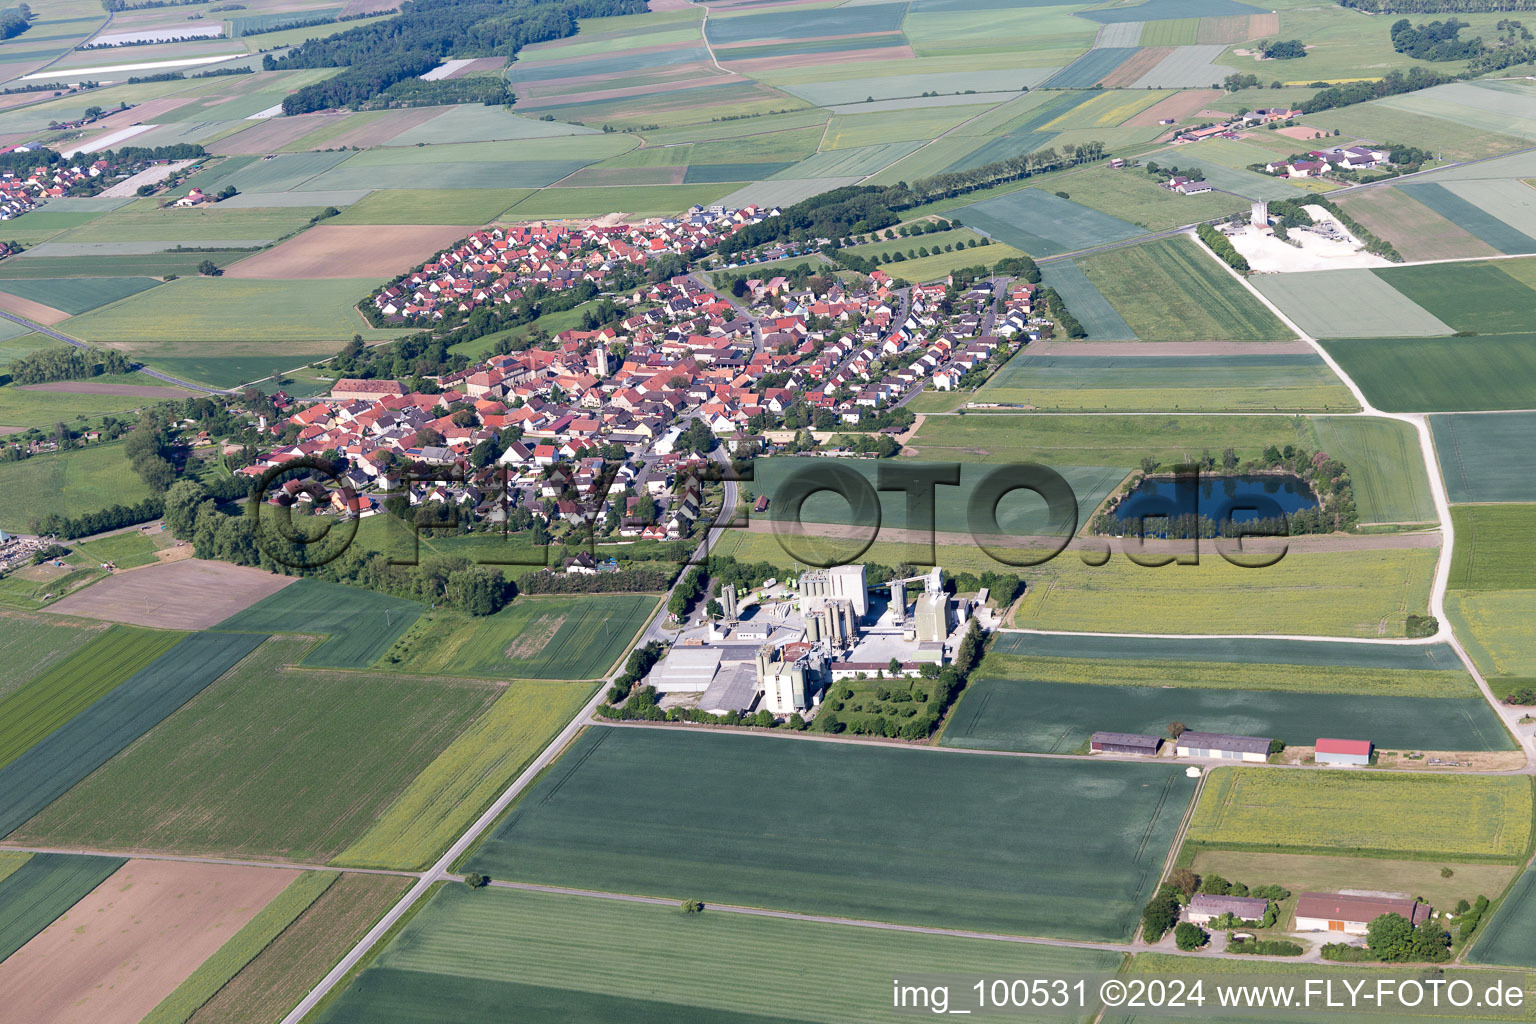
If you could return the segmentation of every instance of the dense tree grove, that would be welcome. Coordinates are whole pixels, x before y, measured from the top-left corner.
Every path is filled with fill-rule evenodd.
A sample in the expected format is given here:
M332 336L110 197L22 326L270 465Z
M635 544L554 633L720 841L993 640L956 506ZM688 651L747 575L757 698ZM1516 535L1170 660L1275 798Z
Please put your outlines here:
M125 374L132 371L132 364L117 350L90 348L84 349L71 346L59 349L45 349L12 361L6 370L13 383L23 385L68 380L78 380L105 374Z
M1405 18L1394 23L1389 33L1395 50L1412 58L1429 61L1469 60L1481 52L1483 45L1479 37L1459 39L1459 30L1469 27L1470 23L1453 18L1415 26L1409 19Z
M1288 40L1267 40L1260 43L1257 47L1266 59L1278 59L1282 60L1306 57L1306 47L1302 40L1298 39Z
M396 17L356 27L322 39L309 40L277 59L268 54L262 62L265 70L329 67L347 68L338 76L301 88L283 99L284 114L295 114L343 106L358 107L399 83L423 74L448 57L513 56L525 45L575 35L577 19L639 13L647 9L645 0L519 0L510 4L485 0L406 0Z
M392 564L388 554L362 551L356 546L346 548L339 556L323 565L304 568L307 554L301 546L287 542L271 527L268 510L256 515L236 503L228 512L198 483L185 479L174 484L164 497L164 525L176 538L192 542L195 557L228 561L286 575L313 577L362 587L478 615L494 614L516 593L500 573L471 563L469 559L457 556L423 556L418 565Z
M10 39L25 31L30 27L31 11L27 4L20 4L16 7L0 10L0 39Z

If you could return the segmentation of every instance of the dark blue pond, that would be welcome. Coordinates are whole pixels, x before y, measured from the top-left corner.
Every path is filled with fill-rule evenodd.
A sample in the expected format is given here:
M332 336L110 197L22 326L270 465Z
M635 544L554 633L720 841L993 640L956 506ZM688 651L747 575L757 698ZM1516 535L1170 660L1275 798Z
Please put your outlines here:
M1299 477L1288 474L1271 475L1203 476L1196 478L1145 478L1115 509L1115 518L1122 522L1146 516L1175 516L1196 515L1220 522L1228 519L1241 523L1318 507L1318 503L1309 485Z

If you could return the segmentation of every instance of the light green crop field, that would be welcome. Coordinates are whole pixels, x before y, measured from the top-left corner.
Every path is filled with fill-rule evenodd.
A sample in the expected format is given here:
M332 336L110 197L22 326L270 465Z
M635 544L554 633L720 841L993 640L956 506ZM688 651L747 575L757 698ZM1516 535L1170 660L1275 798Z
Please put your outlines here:
M1454 906L1459 898L1473 902L1479 894L1494 898L1519 871L1512 865L1484 863L1454 863L1451 876L1442 876L1442 865L1432 861L1392 860L1383 858L1259 852L1212 849L1198 852L1191 867L1198 873L1245 881L1257 879L1298 892L1336 892L1346 889L1368 889L1411 893L1426 899L1436 910Z
M358 333L373 341L397 336L402 332L374 330L353 307L380 282L372 279L266 280L197 277L180 279L124 300L112 306L69 320L67 330L76 336L91 342L192 342L215 343L223 341L343 341Z
M1180 236L1128 247L1084 258L1079 264L1086 275L1132 327L1138 337L1146 341L1273 341L1293 339L1292 333L1199 245Z
M243 209L123 209L96 218L88 225L64 232L52 240L60 242L158 241L175 240L194 245L203 240L244 239L275 239L301 228L323 209L306 207Z
M1065 763L1005 757L947 755L932 751L667 730L602 727L589 730L521 800L468 859L468 867L504 879L788 909L832 915L1013 933L1114 939L1129 937L1187 802L1190 784L1173 766ZM632 800L627 782L641 777L671 797L665 801ZM763 787L764 778L837 779L829 786ZM1008 793L1008 814L981 813L1001 793ZM893 816L884 809L899 796L905 812Z
M1067 192L1071 200L1150 230L1162 230L1203 220L1214 219L1246 208L1249 202L1243 197L1215 190L1191 196L1183 196L1162 187L1158 180L1135 169L1111 169L1107 163L1100 163L1062 176L1053 187Z
M1287 410L1348 411L1358 407L1351 394L1320 359L1309 355L1169 357L1034 355L1026 348L995 374L971 400L1025 404L1037 409L1067 411L1221 411L1268 412Z
M893 277L913 283L924 283L942 280L955 271L967 267L991 267L999 260L1025 255L1022 251L1010 245L995 242L990 245L938 254L881 265ZM907 246L914 249L919 246Z
M1269 445L1315 445L1307 420L1299 417L1265 416L1212 418L1171 413L1166 417L1122 416L1030 416L973 414L962 416L927 418L907 448L922 459L995 462L1030 461L1068 465L1135 465L1148 455L1167 465L1198 460L1204 449L1218 452L1232 446L1241 459L1254 459Z
M1362 336L1393 337L1450 335L1455 329L1416 304L1381 277L1364 268L1339 270L1255 275L1253 285L1312 337ZM1339 316L1341 309L1351 310L1350 316Z
M1536 527L1536 505L1498 504L1494 505L1460 505L1452 509L1455 539L1449 585L1450 589L1477 591L1536 590L1536 569L1530 558L1533 531Z
M1198 564L1144 568L1120 556L1097 568L1084 565L1069 552L1040 567L1022 571L1030 584L1014 613L1012 624L1022 628L1120 632L1299 634L1368 637L1403 637L1408 614L1425 614L1437 553L1433 548L1291 553L1272 566L1260 569L1235 567L1206 547Z
M55 616L38 616L7 610L0 613L0 699L67 657L100 634L106 626L84 620L62 620Z
M655 608L659 598L647 595L588 595L569 597L523 597L491 617L472 617L449 612L428 612L392 646L386 660L394 671L498 678L561 679L594 679L606 675Z
M357 841L336 856L335 863L363 867L420 868L441 853L578 712L591 694L592 684L561 682L518 682L511 683L488 709L416 777Z
M1344 463L1349 470L1360 520L1364 523L1431 523L1436 521L1436 513L1417 432L1411 425L1399 421L1370 417L1315 417L1311 421L1319 449Z
M1429 859L1516 862L1528 857L1532 831L1532 786L1530 778L1515 776L1457 776L1280 771L1257 768L1219 768L1211 771L1189 825L1188 840L1193 844L1285 852L1341 852L1398 858L1408 855Z
M153 403L142 396L124 396L93 394L73 394L68 392L23 390L14 385L0 386L0 424L23 427L37 427L46 431L61 421L68 423L80 417L96 420L107 414L123 414ZM27 522L15 523L6 520L4 511L0 511L0 527L13 529L26 526ZM15 493L0 487L0 509L4 508L6 494ZM31 508L28 512L28 518L37 511ZM33 467L40 472L56 472ZM167 398L176 393L168 391ZM101 507L118 502L107 502Z
M171 852L269 857L303 861L326 860L356 840L421 772L500 695L496 686L469 682L410 680L359 673L323 673L284 668L300 656L308 638L278 637L26 825L20 834L57 845L102 849L153 849Z
M1372 339L1326 342L1322 344L1377 408L1387 411L1449 412L1530 408L1532 389L1536 387L1536 333L1481 337Z
M0 767L4 767L73 717L174 646L185 634L119 625L95 637L93 641L0 701Z
M448 1014L463 1024L494 1024L513 1005L525 1020L627 1021L642 1024L873 1024L890 1018L891 976L906 969L956 973L1063 973L1116 970L1123 958L1114 952L1027 945L720 913L687 916L676 908L491 888L477 893L449 884L439 889L367 970L318 1018L326 1024L434 1024ZM1071 1018L1040 1016L1027 1010L1010 1011L1010 1018L1028 1024ZM721 970L721 950L730 950L730 960L752 968ZM623 967L613 961L613 948L628 950ZM676 982L659 989L649 980L662 975Z
M151 492L128 463L122 444L105 444L55 453L37 455L18 462L0 463L0 527L10 532L27 532L36 519L50 511L69 518L120 504L134 504L150 496ZM51 392L33 392L50 402L60 396ZM37 500L44 495L49 499L45 504Z
M156 561L155 553L159 548L154 539L136 530L75 545L75 550L93 562L102 564L109 563L121 570L151 564ZM168 542L172 539L167 535L161 535Z
M1448 591L1445 603L1447 615L1458 636L1479 669L1489 680L1496 693L1507 692L1519 685L1530 685L1536 678L1536 590L1511 591ZM1496 681L1494 677L1517 680L1519 684Z
M363 199L351 205L328 223L335 224L422 225L443 224L483 225L496 221L502 212L533 193L532 189L380 189L371 192Z
M351 873L342 873L330 887L188 1019L191 1024L267 1024L284 1016L404 893L410 880L400 876Z

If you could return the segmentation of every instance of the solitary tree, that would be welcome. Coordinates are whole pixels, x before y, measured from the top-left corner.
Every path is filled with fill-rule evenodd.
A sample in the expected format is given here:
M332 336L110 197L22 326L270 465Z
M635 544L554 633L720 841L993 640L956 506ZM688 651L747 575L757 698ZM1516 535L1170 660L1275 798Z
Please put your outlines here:
M222 270L210 259L205 259L198 264L198 273L203 276L213 277L222 275Z
M1177 740L1181 735L1187 731L1185 724L1180 721L1175 721L1169 724L1169 734L1172 739Z

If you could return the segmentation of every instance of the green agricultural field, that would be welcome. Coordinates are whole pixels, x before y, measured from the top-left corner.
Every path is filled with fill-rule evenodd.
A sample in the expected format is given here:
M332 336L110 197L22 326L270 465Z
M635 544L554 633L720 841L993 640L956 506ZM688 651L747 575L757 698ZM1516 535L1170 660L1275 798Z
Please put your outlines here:
M1311 420L1318 448L1344 463L1349 469L1360 521L1366 524L1405 523L1434 523L1437 517L1417 431L1411 424L1380 418L1356 417L1316 417Z
M216 627L221 630L265 633L284 632L329 634L329 639L305 656L304 663L309 667L367 668L425 611L419 603L362 589L311 579L304 579L232 616Z
M119 869L126 862L119 858L57 854L36 854L0 882L0 962L6 959Z
M1023 573L1030 585L1013 614L1013 626L1074 631L1288 634L1368 637L1403 637L1408 614L1425 614L1437 553L1433 548L1291 553L1267 569L1235 567L1206 547L1198 566L1141 567L1120 556L1095 569L1068 555Z
M122 396L95 394L74 394L66 392L25 390L13 385L0 386L0 424L21 427L36 427L47 432L60 421L78 425L81 417L96 423L103 415L128 413L154 403L141 396ZM26 510L24 522L6 521L4 511L0 511L0 527L10 529L25 528L36 508ZM83 490L89 482L84 474L69 472L70 484ZM49 465L33 458L26 463L38 463L31 469L47 473L59 472L58 468L44 469ZM0 510L6 507L5 497L13 492L7 487L0 487ZM131 487L138 477L130 472L120 482ZM176 391L166 391L167 400L185 393ZM0 468L0 480L13 468ZM119 502L106 501L91 508L99 508ZM109 446L108 451L119 453L120 449ZM134 378L133 383L141 383L141 378ZM142 378L142 383L150 383L149 378ZM126 459L121 463L126 471Z
M46 305L73 315L82 313L154 287L161 282L149 277L72 277L54 279L34 278L3 281L3 289L6 293Z
M1449 585L1450 589L1478 591L1536 590L1536 569L1530 558L1533 533L1536 529L1536 505L1460 505L1452 509L1455 540Z
M303 207L247 209L222 209L217 206L207 209L123 209L97 218L88 225L62 233L52 240L59 242L108 242L168 241L194 245L204 240L247 239L273 240L303 228L322 208Z
M1515 883L1490 921L1484 923L1478 939L1465 958L1471 963L1536 967L1536 868L1528 868Z
M1002 368L969 400L1011 403L1058 411L1218 411L1263 412L1299 410L1350 411L1358 407L1351 394L1319 357L1308 355L1246 356L1115 356L1032 355L1027 348Z
M1302 852L1346 852L1387 858L1410 856L1428 859L1509 862L1523 861L1529 854L1532 826L1532 787L1530 778L1515 776L1454 776L1410 774L1315 773L1254 768L1219 768L1211 771L1188 827L1188 841L1199 846Z
M1205 449L1218 453L1230 445L1243 460L1258 458L1266 445L1315 445L1308 422L1300 417L1266 416L1236 417L1166 416L1047 416L991 415L974 413L964 416L927 418L907 449L925 460L1004 462L1038 461L1051 465L1137 465L1143 457L1152 457L1166 465L1197 461Z
M62 568L49 564L15 570L0 580L0 604L10 608L34 611L83 587L106 575L105 570Z
M451 843L579 711L591 694L590 683L515 682L411 783L358 840L335 857L335 862L350 866L409 868L423 867Z
M66 658L97 637L103 628L101 624L59 619L55 616L37 616L11 611L0 612L0 699Z
M1140 339L1147 341L1265 341L1292 340L1293 334L1214 259L1192 240L1176 237L1110 251L1083 259L1079 264L1088 278L1125 319Z
M265 638L259 635L200 633L188 636L146 668L138 672L0 770L0 835L8 835L175 711L255 649Z
M339 879L339 875L326 872L306 872L299 875L280 893L250 919L210 957L202 963L168 996L143 1018L140 1024L183 1024L277 938Z
M1323 660L1349 658L1354 652L1342 643L1271 641L1273 661L1197 660L1207 648L1220 648L1224 641L1192 640L1174 641L1188 652L1185 659L1175 660L1170 650L1123 651L1119 654L1140 653L1139 657L1107 655L1098 649L1097 640L1124 638L1054 637L1012 632L999 634L972 679L1006 681L1019 679L1077 685L1142 686L1164 689L1210 689L1258 694L1275 691L1372 697L1456 699L1478 697L1480 693L1470 675L1456 663L1448 647L1438 654L1451 658L1451 667L1441 668L1435 661L1403 667L1378 664L1342 664ZM1063 649L1084 648L1084 653L1056 653ZM1149 643L1137 638L1137 649ZM1323 647L1324 651L1312 652L1307 647Z
M76 544L73 550L93 563L114 565L118 570L153 564L157 560L155 554L163 545L156 543L156 539L137 530L131 530L92 541ZM160 538L166 543L173 542L169 534L160 534Z
M182 639L185 634L118 625L97 636L90 643L0 701L0 769L9 764L76 715L161 656Z
M1392 412L1448 412L1528 408L1536 381L1536 334L1514 334L1488 337L1375 339L1323 342L1325 347L1376 408Z
M19 280L37 278L120 278L136 275L162 277L172 274L183 276L194 275L200 262L210 259L218 265L225 265L245 252L155 252L149 253L87 255L38 255L0 261L0 290L15 292Z
M525 1022L620 1021L648 1024L869 1024L890 1019L891 976L907 967L938 973L1053 974L1116 970L1123 958L1114 952L1020 944L720 913L687 916L674 908L493 888L477 893L446 884L319 1019L326 1024L428 1024L448 1015L462 1024L490 1024L504 1019L506 1006L515 1006ZM1014 1010L1009 1018L1030 1024L1070 1019ZM721 950L753 968L741 972L721 970ZM613 963L613 948L627 949L625 968ZM650 979L666 976L674 983L658 989Z
M223 341L216 344L189 342L152 342L120 343L112 346L154 368L177 377L221 388L235 388L247 382L261 381L261 387L272 387L268 377L286 380L289 373L312 362L327 360L333 356L341 343L337 341L284 342L276 341ZM283 384L290 394L302 397L291 385ZM371 339L374 332L364 332Z
M68 332L88 342L131 342L324 341L344 340L357 333L372 341L396 336L401 332L374 330L353 307L380 282L372 279L332 279L295 281L185 277L103 309L68 320Z
M966 226L977 228L999 240L1038 257L1079 250L1136 236L1142 230L1134 225L1069 200L1062 199L1041 188L1029 187L963 207L954 211Z
M1051 188L1067 192L1074 202L1151 231L1164 230L1202 220L1213 219L1248 208L1248 201L1242 197L1218 190L1185 197L1162 187L1158 179L1136 170L1112 169L1104 162L1062 176ZM1100 130L1087 133L1096 139L1105 133Z
M558 679L595 679L606 675L654 612L659 598L647 595L592 595L572 597L522 597L493 616L478 618L447 612L432 612L423 616L389 651L388 662L395 671L499 678Z
M1262 879L1264 883L1280 885L1294 892L1336 892L1347 889L1407 892L1422 897L1438 910L1453 907L1459 898L1473 902L1479 894L1494 898L1519 871L1512 865L1480 863L1454 863L1452 875L1442 876L1440 864L1430 861L1220 850L1202 850L1194 856L1192 866L1197 873L1244 881Z
M1112 659L1159 662L1206 663L1200 670L1180 666L1172 676L1152 667L1141 670L1158 673L1158 685L1198 685L1204 672L1222 671L1209 663L1224 663L1235 675L1230 681L1248 687L1262 684L1263 676L1255 676L1242 666L1295 665L1303 681L1275 688L1306 690L1308 678L1324 684L1321 688L1335 692L1360 692L1332 669L1366 669L1392 694L1402 696L1430 696L1442 690L1465 687L1467 677L1459 657L1449 644L1363 644L1341 641L1300 641L1272 638L1160 638L1135 636L1038 634L1006 631L995 633L988 649L994 654L1026 655L1033 659L1069 659L1075 663L1090 659ZM1423 685L1404 681L1399 672L1433 673ZM1092 682L1092 675L1077 673L1047 677L1070 682Z
M363 199L344 210L339 217L329 220L330 224L445 224L482 225L495 221L503 211L532 194L533 189L382 189L371 192Z
M856 112L835 115L821 145L828 150L866 146L895 141L916 140L929 141L992 108L988 105L963 105L860 114Z
M55 453L39 455L20 461L0 464L0 528L12 532L27 532L41 514L52 512L71 518L119 504L134 504L150 496L151 492L130 466L121 444L105 444ZM50 392L35 392L50 401L59 396ZM38 497L48 496L47 505L39 505Z
M1484 334L1519 334L1530 331L1536 316L1536 288L1531 287L1529 268L1521 267L1507 272L1504 268L1517 264L1501 261L1433 264L1380 269L1374 272L1394 288L1456 330Z
M1536 429L1536 412L1495 414L1432 416L1430 421L1436 452L1451 502L1505 502L1536 501L1536 448L1526 443Z
M190 854L222 854L322 862L354 842L429 764L500 695L497 687L481 683L413 680L359 673L327 673L287 669L309 640L289 637L274 639L222 681L208 689L17 832L29 844L108 849L149 849Z
M1186 803L1189 785L1182 772L1155 765L1072 764L1003 757L957 756L930 751L676 731L602 727L588 731L469 856L468 866L499 878L798 910L814 913L1013 933L1120 939L1129 937ZM764 787L764 778L836 779L834 785ZM668 800L632 800L631 783L639 777ZM996 813L998 793L1007 793L1008 813ZM905 812L894 817L884 810L899 798Z
M1536 592L1529 590L1512 591L1451 591L1446 594L1445 607L1450 623L1479 670L1485 675L1496 692L1506 692L1518 685L1530 685L1536 678ZM1497 682L1495 677L1517 680L1518 684Z
M951 747L1051 753L1087 753L1090 736L1098 730L1166 736L1170 722L1184 722L1191 730L1275 738L1291 746L1309 746L1325 735L1368 736L1379 746L1389 748L1463 750L1512 750L1516 745L1481 694L1455 699L1279 691L1251 692L1241 688L1163 687L1127 676L1127 685L1042 682L1026 663L1005 679L990 677L970 683L945 728L941 743Z
M404 893L411 880L399 876L344 873L234 977L189 1018L190 1024L267 1024L284 1016Z
M1421 146L1433 147L1446 160L1478 160L1524 148L1530 143L1517 137L1438 116L1426 116L1395 108L1376 101L1321 112L1307 117L1308 123L1331 129L1336 128L1349 135L1378 140L1417 138Z
M1424 309L1369 269L1342 270L1256 275L1252 284L1312 337L1366 336L1383 337L1442 336L1452 334L1455 329Z

